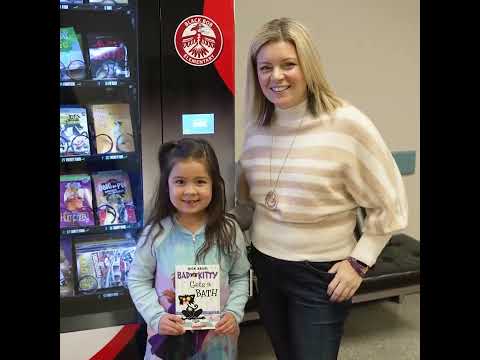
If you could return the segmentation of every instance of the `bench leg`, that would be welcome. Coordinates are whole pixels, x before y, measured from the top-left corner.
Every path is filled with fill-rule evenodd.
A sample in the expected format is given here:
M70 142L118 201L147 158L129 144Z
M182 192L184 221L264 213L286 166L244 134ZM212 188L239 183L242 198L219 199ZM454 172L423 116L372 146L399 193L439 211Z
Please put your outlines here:
M397 295L399 296L395 296L389 299L392 301L399 304L403 303L404 299L405 296L403 295Z

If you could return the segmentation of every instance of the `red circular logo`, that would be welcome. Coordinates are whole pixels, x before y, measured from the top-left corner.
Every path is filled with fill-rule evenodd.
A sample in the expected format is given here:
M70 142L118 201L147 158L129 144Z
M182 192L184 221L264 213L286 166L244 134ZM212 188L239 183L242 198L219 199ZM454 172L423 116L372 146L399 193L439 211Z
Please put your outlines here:
M176 50L181 59L187 63L194 66L205 66L215 61L220 54L223 47L223 35L218 25L211 19L202 15L193 15L183 20L178 26L175 33L175 37L174 41Z

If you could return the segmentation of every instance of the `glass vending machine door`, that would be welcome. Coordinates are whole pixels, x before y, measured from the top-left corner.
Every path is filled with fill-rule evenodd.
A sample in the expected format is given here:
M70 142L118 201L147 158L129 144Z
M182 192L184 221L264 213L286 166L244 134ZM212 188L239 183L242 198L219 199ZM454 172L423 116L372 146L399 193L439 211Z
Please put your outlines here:
M137 18L137 5L135 0L103 1L99 0L60 1L60 165L61 175L59 180L60 196L60 332L68 332L136 322L137 315L128 293L127 284L129 268L134 255L137 235L143 224L143 198L137 54L138 43Z

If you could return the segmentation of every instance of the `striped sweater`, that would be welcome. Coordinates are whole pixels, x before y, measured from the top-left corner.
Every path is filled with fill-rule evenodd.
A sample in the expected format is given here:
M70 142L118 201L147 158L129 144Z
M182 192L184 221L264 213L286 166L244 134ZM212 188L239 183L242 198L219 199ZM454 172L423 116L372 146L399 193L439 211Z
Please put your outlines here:
M295 261L333 261L352 256L369 265L373 265L394 231L406 228L408 214L406 195L400 173L390 151L376 128L367 116L351 105L344 105L331 114L322 114L316 119L308 112L306 102L285 110L276 107L270 127L249 126L246 133L244 147L240 162L247 184L250 197L256 204L251 230L252 242L258 250L273 257ZM356 208L365 207L367 215L363 234L357 243L355 239ZM271 211L264 205L265 196L274 186L279 174L278 183L275 189L279 199L276 209ZM286 155L293 143L291 150L286 160Z

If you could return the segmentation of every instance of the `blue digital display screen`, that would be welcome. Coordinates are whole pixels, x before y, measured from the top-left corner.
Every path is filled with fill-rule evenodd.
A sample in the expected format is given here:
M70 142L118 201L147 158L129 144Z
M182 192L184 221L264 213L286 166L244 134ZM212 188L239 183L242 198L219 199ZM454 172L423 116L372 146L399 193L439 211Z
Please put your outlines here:
M183 135L208 134L214 134L214 113L208 114L182 114L182 131Z

